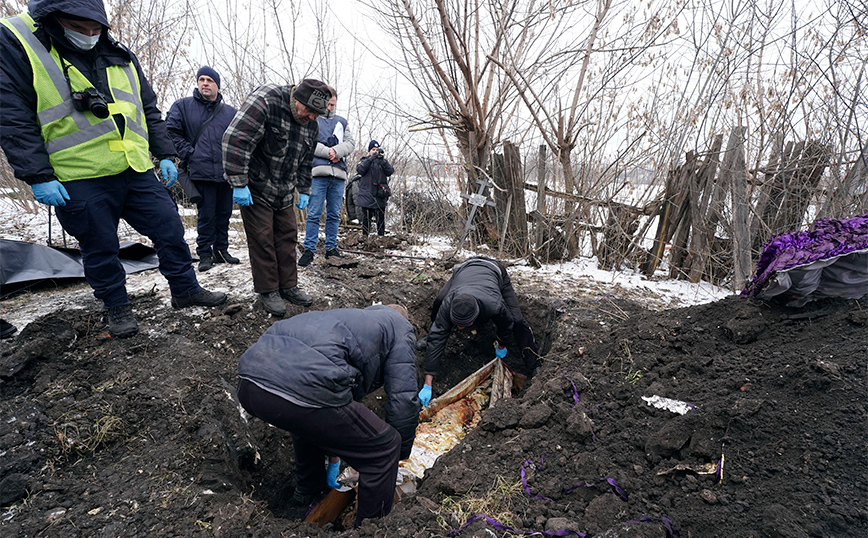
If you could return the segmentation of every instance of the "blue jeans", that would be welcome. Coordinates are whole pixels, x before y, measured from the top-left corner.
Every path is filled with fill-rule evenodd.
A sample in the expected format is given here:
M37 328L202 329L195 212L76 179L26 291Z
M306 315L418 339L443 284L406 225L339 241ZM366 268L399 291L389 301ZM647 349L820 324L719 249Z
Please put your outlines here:
M326 208L325 241L325 252L337 248L337 235L340 219L340 211L343 199L345 180L332 177L313 177L311 187L305 230L304 249L315 253L318 240L319 225L324 204Z
M129 169L121 174L99 178L68 181L64 183L70 197L65 206L56 207L56 214L64 229L78 240L86 279L94 291L95 297L103 301L106 308L127 304L129 300L125 287L126 272L118 257L119 248L118 225L121 217L137 231L151 239L158 254L160 271L167 280L172 296L188 296L200 290L193 267L190 251L184 239L184 228L174 203L163 185L150 170L142 173Z
M311 180L310 189L310 199L307 206L307 216L304 227L304 249L316 253L316 245L319 240L319 221L322 214L323 201L325 202L326 210L326 252L338 248L338 226L341 222L341 206L344 202L344 186L345 180L334 177L318 177L314 176Z

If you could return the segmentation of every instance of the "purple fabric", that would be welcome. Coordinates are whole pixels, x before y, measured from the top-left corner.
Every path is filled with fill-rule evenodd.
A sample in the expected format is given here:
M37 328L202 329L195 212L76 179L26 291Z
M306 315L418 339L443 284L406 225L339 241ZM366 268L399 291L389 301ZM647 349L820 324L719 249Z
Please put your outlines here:
M861 250L868 249L868 214L844 219L819 219L815 221L813 230L784 233L773 237L765 246L756 267L755 275L740 295L753 296L758 295L774 274L795 267Z
M565 375L565 372L562 372L562 377L570 382L572 387L572 397L574 401L574 409L580 402L581 404L577 388L574 382L570 378Z
M469 526L473 522L479 519L484 519L488 524L501 531L508 531L520 535L529 535L542 534L550 536L575 536L586 537L587 535L583 533L564 529L540 531L520 531L501 523L494 519L482 514L477 514L473 516L459 528L447 532L446 535L454 534L460 532Z
M628 498L626 494L616 482L613 478L601 478L594 482L587 482L583 481L568 488L565 492L567 494L571 493L577 489L581 487L595 487L600 483L605 481L613 487L618 495L625 501L628 501Z
M664 517L656 518L652 518L648 516L643 516L635 520L631 520L631 522L656 523L661 523L664 527L667 533L667 538L678 538L674 531L672 521L668 518Z
M527 483L525 470L528 466L532 464L539 470L544 463L544 458L545 454L543 454L540 459L540 465L535 464L535 462L531 459L526 460L521 467L520 474L523 487L526 493L531 497L539 498L545 500L554 502L553 500L547 497L535 494L531 490Z

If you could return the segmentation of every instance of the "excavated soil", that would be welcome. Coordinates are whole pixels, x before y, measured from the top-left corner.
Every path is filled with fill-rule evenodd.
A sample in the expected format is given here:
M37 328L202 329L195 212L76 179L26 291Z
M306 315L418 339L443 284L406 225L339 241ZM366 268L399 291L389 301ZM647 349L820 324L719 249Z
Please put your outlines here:
M3 340L0 365L0 536L64 536L358 536L417 537L444 536L480 515L452 537L513 536L534 533L620 537L860 537L868 535L868 473L866 469L866 360L868 349L868 314L865 301L827 300L797 310L736 296L702 306L656 311L595 288L562 290L524 271L514 282L527 319L548 349L542 370L517 396L486 412L478 428L427 472L415 496L398 503L390 516L347 530L339 523L322 528L300 522L304 511L288 503L293 491L292 445L288 435L240 412L234 397L237 357L275 321L254 302L248 281L230 290L230 302L218 309L172 310L164 290L136 290L131 298L142 330L126 341L108 337L96 302L60 307L26 325L12 340ZM433 297L449 276L450 262L373 255L401 244L342 245L366 251L333 265L320 258L301 272L301 284L316 296L312 309L367 306L373 302L406 304L419 337L426 334ZM492 358L493 324L451 338L435 396ZM655 408L641 398L658 396L689 403L686 415ZM212 283L235 281L248 269L219 266L207 274ZM88 295L81 285L48 293ZM306 310L289 304L289 316ZM377 393L366 400L376 410Z

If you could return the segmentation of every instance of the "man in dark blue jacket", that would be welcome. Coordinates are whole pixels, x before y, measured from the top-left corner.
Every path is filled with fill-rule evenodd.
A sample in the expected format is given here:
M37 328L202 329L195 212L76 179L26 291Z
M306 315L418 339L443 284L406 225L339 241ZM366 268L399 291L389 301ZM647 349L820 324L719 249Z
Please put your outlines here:
M438 372L446 344L453 328L463 329L492 319L497 329L496 357L505 358L507 353L505 343L511 335L521 351L527 373L533 376L540 365L537 345L531 328L523 316L515 293L505 267L495 260L481 256L471 258L453 268L453 275L435 299L431 314L432 324L426 341L425 380L419 395L422 404L427 406L431 398L433 378Z
M181 167L187 166L190 179L202 198L198 203L197 236L197 253L200 259L199 268L200 273L209 270L214 262L236 264L240 261L228 253L228 229L233 205L232 188L225 179L222 161L222 136L236 114L236 109L224 103L220 88L220 75L209 66L202 66L197 73L197 86L192 97L182 98L173 104L167 117L167 129L181 160Z
M398 305L376 305L363 309L341 309L303 313L275 324L240 357L238 396L241 404L250 414L291 433L296 457L297 486L294 498L299 503L313 501L327 486L326 455L342 458L359 473L357 527L363 519L388 515L392 506L399 461L410 456L421 406L416 396L415 337L405 309ZM357 401L381 385L386 393L385 422ZM328 477L330 484L336 478L338 463L329 463Z
M198 284L180 218L168 192L154 174L150 154L160 159L161 173L171 186L177 178L175 149L169 138L154 94L134 54L108 35L109 24L102 0L31 0L28 12L0 20L0 143L17 178L29 184L38 202L56 207L56 213L64 229L78 240L86 279L104 305L110 333L117 337L130 337L139 331L125 286L125 271L119 260L118 222L121 218L152 241L159 257L159 269L169 282L172 307L217 306L226 301L226 294L207 291Z

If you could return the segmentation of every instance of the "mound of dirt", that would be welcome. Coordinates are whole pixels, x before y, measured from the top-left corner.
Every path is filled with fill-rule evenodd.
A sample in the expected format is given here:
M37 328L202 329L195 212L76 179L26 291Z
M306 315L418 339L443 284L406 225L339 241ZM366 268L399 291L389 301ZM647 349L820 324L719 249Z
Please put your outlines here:
M517 398L500 402L456 449L437 461L412 497L399 503L387 518L365 522L359 529L344 529L339 522L322 529L301 522L304 509L289 505L293 489L292 442L288 435L242 413L234 398L237 359L274 321L253 300L252 291L232 293L230 302L218 309L171 310L164 295L145 290L132 295L141 333L125 341L109 338L97 307L60 309L29 324L0 352L0 533L4 536L441 536L472 521L453 536L499 536L535 532L615 537L714 536L740 537L863 536L868 532L865 387L868 313L858 301L829 300L796 311L739 296L700 306L658 312L596 292L571 291L568 297L531 278L514 278L525 315L548 350L542 370ZM357 248L372 253L334 262L318 259L302 273L302 283L315 292L314 309L367 306L373 302L400 302L409 308L418 336L426 334L433 297L449 276L449 264L386 256L374 244ZM435 397L493 357L494 326L452 336L435 389ZM657 396L689 403L686 415L656 408L643 399ZM511 351L506 362L520 370L520 358ZM365 402L377 410L379 394L373 393ZM305 311L289 304L289 316Z

